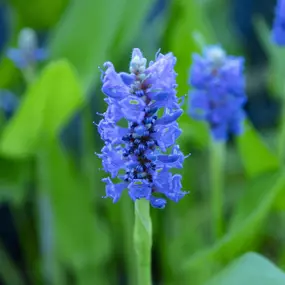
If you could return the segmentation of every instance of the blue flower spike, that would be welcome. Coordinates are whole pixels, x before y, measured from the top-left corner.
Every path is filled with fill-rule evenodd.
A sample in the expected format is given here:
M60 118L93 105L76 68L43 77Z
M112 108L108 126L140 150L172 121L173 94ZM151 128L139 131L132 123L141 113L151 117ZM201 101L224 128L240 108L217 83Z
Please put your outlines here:
M224 50L219 46L214 45L205 48L202 55L196 54L193 55L193 64L191 70L189 84L194 88L190 91L189 98L189 115L195 119L199 120L203 120L207 122L210 128L212 136L215 141L227 141L229 133L236 135L240 135L243 131L243 123L245 116L243 108L246 101L245 88L245 79L243 74L244 64L244 59L241 57L230 56L226 54Z
M181 191L181 175L177 174L173 175L169 170L173 168L181 168L185 157L175 142L182 132L178 125L177 120L182 114L181 104L176 95L176 74L174 70L176 59L171 52L165 55L159 53L156 57L156 61L151 61L147 67L147 61L139 49L135 47L133 51L129 69L130 73L116 73L112 62L106 62L102 79L103 83L102 90L106 96L105 101L108 105L107 111L103 114L103 118L98 125L98 130L105 144L98 156L102 159L103 169L111 175L103 180L106 184L106 197L112 198L114 203L119 200L124 189L128 189L128 194L132 200L147 199L154 208L164 208L166 204L165 197L173 201L177 202L189 192ZM122 121L127 121L127 127L122 127ZM117 178L121 181L116 183L111 180Z

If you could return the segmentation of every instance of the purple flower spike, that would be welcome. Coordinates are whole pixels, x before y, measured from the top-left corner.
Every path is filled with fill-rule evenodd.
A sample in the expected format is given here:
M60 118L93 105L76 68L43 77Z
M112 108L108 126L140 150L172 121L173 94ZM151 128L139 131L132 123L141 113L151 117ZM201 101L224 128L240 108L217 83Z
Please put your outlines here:
M11 59L18 68L23 69L24 69L30 66L34 66L37 62L44 61L47 57L47 52L45 49L41 48L38 47L37 39L35 31L29 28L26 28L22 29L19 35L18 42L18 48L10 48L7 52L7 57Z
M281 46L285 46L285 0L278 0L277 3L277 5L275 11L275 18L273 26L272 35L273 40L277 45Z
M244 60L240 57L228 56L220 46L209 46L204 51L202 56L194 53L193 60L193 64L190 76L190 84L195 88L190 92L189 101L189 113L194 119L206 121L209 125L213 138L217 141L226 141L229 133L240 135L243 130L244 113L243 106L246 102L245 87L245 81L243 71Z
M181 133L177 120L183 113L176 95L176 74L174 70L176 59L171 52L165 55L159 54L154 62L150 62L148 67L147 62L140 50L136 48L133 51L129 69L130 73L116 72L112 63L108 62L104 65L106 69L104 73L102 91L108 97L104 100L109 106L98 126L98 130L105 145L98 157L102 159L103 169L111 175L103 180L106 184L106 197L112 198L114 203L118 201L124 189L127 189L129 195L132 200L147 199L154 208L164 209L167 200L163 196L177 202L189 192L181 191L181 176L170 172L171 168L181 168L185 157L175 142ZM112 182L111 178L117 178L122 181L116 184ZM122 127L121 121L126 121L129 127ZM159 108L163 110L162 115L158 115Z

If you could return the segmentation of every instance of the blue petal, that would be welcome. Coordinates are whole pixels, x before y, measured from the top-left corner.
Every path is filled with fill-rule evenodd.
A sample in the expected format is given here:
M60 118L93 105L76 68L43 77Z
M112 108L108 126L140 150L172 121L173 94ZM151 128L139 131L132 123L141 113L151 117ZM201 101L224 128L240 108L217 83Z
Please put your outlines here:
M126 187L127 185L126 183L122 183L114 184L109 177L107 178L103 178L102 181L106 183L106 196L102 198L111 198L113 199L113 203L115 203L120 199L122 192Z
M179 155L158 155L157 158L160 162L167 163L172 163L177 161L180 157Z
M150 199L150 203L152 207L160 209L164 209L166 204L167 203L165 199L159 198L158 198L151 196Z
M151 194L151 190L150 185L147 181L143 180L135 180L134 182L130 183L128 187L129 191L129 195L132 199L133 200L144 198L149 199L149 198Z
M21 51L21 50L13 48L12 48L7 51L7 57L11 59L18 68L25 68L28 64L28 63L24 57Z
M121 78L125 84L129 86L129 85L133 84L133 83L135 80L135 75L133 74L129 74L124 72L120 72L122 73L119 73Z
M170 114L165 115L161 118L156 121L156 124L160 124L165 125L169 124L175 121L182 115L183 111L184 110L180 109Z
M121 110L124 115L125 118L130 121L140 123L144 118L145 112L143 111L146 105L144 101L141 99L135 96L128 96L128 97L120 101Z

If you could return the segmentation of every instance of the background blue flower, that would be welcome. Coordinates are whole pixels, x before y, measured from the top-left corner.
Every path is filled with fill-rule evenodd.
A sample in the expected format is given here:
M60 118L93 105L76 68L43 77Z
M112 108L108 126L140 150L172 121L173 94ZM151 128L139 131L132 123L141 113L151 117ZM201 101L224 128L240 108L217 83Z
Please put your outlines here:
M214 139L223 141L227 140L230 133L237 135L241 135L243 128L244 113L243 108L246 101L244 72L243 68L244 62L243 58L226 55L225 51L219 46L210 46L204 49L202 56L194 53L190 77L190 83L195 90L190 91L189 98L189 113L193 118L206 121L208 124Z

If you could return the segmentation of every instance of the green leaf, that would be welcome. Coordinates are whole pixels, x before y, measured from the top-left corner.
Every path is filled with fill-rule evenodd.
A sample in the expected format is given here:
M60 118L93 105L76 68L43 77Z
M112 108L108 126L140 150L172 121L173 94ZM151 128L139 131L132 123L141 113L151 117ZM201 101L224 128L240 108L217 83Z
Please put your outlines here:
M245 122L245 131L243 135L237 138L238 144L238 149L240 153L243 164L246 172L249 177L254 177L266 172L277 170L279 166L279 162L277 156L271 152L262 140L258 134L250 124L251 123Z
M25 1L17 0L9 0L9 1L16 12L18 17L18 21L22 26L27 27L31 27L40 29L47 28L54 25L58 21L61 14L64 9L69 1L70 0L29 0L29 6Z
M118 57L121 50L136 36L140 27L143 22L145 13L146 13L151 2L150 0L145 1L121 0L108 1L102 0L88 0L84 1L78 0L74 0L70 4L62 20L54 32L50 45L51 54L52 58L59 58L63 57L68 58L77 69L79 74L81 83L83 84L84 90L88 90L99 78L98 66L101 66L110 56L116 54ZM113 47L118 31L121 36L115 41L119 43ZM118 54L114 53L115 48Z
M283 172L276 175L276 173L272 174L271 187L267 188L268 185L263 185L260 187L265 187L267 191L263 197L263 199L254 205L248 215L243 219L242 223L238 223L238 225L230 230L224 237L215 244L209 248L201 251L189 258L185 260L181 267L183 272L190 274L197 270L205 270L205 266L209 269L213 268L212 266L219 264L219 263L228 261L238 254L249 248L254 238L258 233L276 198L285 188L285 176Z
M0 143L0 151L7 155L17 157L24 157L32 154L36 151L39 141L44 138L48 138L56 136L62 127L79 107L83 101L82 93L75 73L72 67L67 61L61 60L50 64L45 68L39 78L29 88L18 111L11 121L3 131L2 139Z
M255 284L262 285L281 285L285 284L285 273L278 268L266 258L256 253L248 253L229 264L224 270L214 277L208 282L204 285L251 285Z
M15 203L20 203L23 199L27 189L24 184L26 183L29 175L29 165L27 161L23 160L18 160L8 159L0 156L0 201L5 201Z
M140 29L145 20L146 16L154 2L150 0L140 1L127 0L121 17L122 18L121 23L118 30L114 44L114 49L116 49L116 53L118 54L122 53L126 54L130 54L131 50L124 51L124 49L133 43L134 37Z

